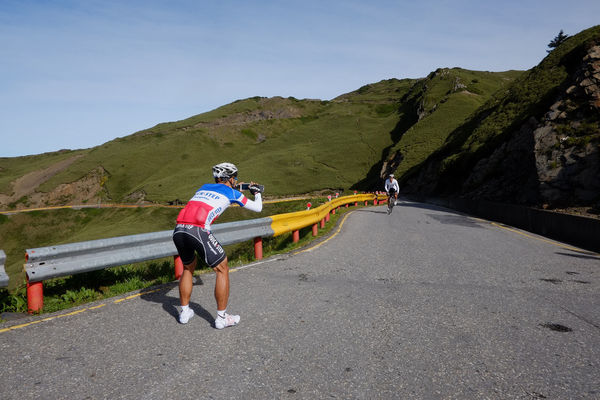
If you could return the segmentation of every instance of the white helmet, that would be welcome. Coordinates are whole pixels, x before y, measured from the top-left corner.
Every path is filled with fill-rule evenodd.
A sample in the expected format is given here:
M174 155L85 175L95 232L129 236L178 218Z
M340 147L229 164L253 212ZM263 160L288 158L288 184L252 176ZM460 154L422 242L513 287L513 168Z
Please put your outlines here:
M219 178L228 179L232 177L237 177L238 168L234 164L225 162L216 165L212 167L213 174L214 178Z
M388 176L394 178L394 174L391 174Z

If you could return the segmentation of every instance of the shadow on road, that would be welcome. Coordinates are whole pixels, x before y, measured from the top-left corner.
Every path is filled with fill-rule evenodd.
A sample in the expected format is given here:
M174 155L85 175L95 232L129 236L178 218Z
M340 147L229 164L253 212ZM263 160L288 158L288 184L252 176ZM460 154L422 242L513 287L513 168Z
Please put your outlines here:
M384 211L373 210L367 209L357 209L359 210L355 210L355 212L366 212L370 213L385 214L387 215L387 209Z
M141 295L140 298L146 301L162 304L163 309L176 320L179 321L179 312L177 308L180 304L179 297L173 297L166 294L178 286L178 281L164 285L159 291ZM214 325L214 317L205 309L200 305L191 301L190 306L194 311L196 315L202 318L212 325ZM194 277L197 279L193 286L200 286L204 284L200 277Z
M399 200L397 205L399 206L406 207L410 207L423 209L435 211L440 211L459 214L462 214L454 210L431 204L414 202L407 200Z
M560 252L556 252L556 254L566 256L584 259L600 260L600 256L599 256L594 253L580 252L584 254L576 254Z

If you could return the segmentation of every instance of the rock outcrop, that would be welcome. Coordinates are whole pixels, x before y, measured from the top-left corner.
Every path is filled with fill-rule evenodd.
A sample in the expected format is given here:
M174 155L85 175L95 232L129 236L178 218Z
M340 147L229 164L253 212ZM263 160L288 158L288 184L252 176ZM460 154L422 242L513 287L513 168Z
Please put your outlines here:
M589 49L580 66L571 77L568 87L557 96L555 101L540 120L532 117L490 156L479 161L463 186L463 193L471 196L530 204L541 203L556 207L584 205L592 204L600 200L600 46L594 46Z

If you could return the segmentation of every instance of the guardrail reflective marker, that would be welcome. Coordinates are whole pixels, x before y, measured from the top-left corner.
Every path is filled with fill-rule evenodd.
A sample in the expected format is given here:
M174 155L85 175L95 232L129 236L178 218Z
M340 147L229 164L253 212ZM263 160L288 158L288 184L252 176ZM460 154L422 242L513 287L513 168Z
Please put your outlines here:
M27 279L27 296L28 312L31 313L37 312L42 310L43 306L43 282L35 282L31 283Z
M255 238L254 239L254 244L255 258L256 260L260 260L263 258L263 254L262 237L257 237Z

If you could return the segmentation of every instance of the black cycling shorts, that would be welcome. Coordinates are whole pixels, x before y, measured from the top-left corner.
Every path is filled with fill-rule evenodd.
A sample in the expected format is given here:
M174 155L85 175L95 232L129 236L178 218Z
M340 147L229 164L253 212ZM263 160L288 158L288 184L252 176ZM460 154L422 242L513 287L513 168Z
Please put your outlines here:
M179 255L184 265L189 265L194 261L195 255L196 251L209 267L214 268L225 259L226 255L224 249L211 232L195 225L177 224L173 234L173 240Z

